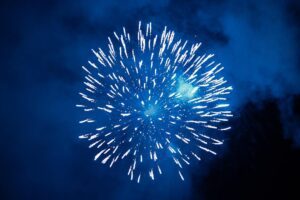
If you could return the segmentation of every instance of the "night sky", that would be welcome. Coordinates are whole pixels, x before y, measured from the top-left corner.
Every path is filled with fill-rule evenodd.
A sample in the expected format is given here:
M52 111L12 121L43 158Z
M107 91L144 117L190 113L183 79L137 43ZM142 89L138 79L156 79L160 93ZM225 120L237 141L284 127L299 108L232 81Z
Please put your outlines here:
M131 200L144 199L299 199L300 163L300 19L300 1L256 0L251 1L233 0L224 1L218 0L153 0L127 1L123 0L99 1L44 0L46 1L1 1L0 14L1 27L0 48L1 61L0 84L1 91L0 110L1 114L0 143L0 199L39 199L81 199L127 199ZM91 51L106 44L107 37L124 26L131 32L135 32L139 21L152 22L155 27L162 28L166 25L172 29L180 36L194 42L203 42L201 50L217 54L216 58L225 66L224 76L235 87L230 101L234 115L231 121L232 130L227 133L225 142L217 156L210 156L189 168L185 183L171 173L155 181L145 181L141 184L132 183L120 165L112 169L98 162L93 161L94 155L85 142L78 139L83 130L78 123L82 112L74 107L80 98L78 94L84 74L81 68L93 55Z

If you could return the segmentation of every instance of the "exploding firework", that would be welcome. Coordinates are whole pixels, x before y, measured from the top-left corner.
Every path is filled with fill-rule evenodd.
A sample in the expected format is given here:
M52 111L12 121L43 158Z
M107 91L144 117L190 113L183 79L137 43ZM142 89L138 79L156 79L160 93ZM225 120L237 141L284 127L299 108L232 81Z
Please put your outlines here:
M88 61L89 67L82 67L86 74L84 81L84 91L79 93L83 102L75 106L83 109L83 118L79 123L84 125L87 132L78 137L90 141L89 147L98 149L93 160L100 160L102 164L107 164L111 167L122 159L131 180L135 180L139 183L143 177L150 177L153 181L157 175L162 174L168 169L162 167L164 161L177 167L179 177L184 180L182 170L185 165L190 165L192 160L201 160L202 156L208 153L217 155L213 149L214 145L220 145L224 142L214 133L231 129L226 123L232 115L226 96L231 92L232 88L220 74L223 69L220 63L213 61L213 54L196 55L201 43L190 44L180 39L176 39L174 31L169 31L166 26L160 35L153 34L151 22L143 28L140 21L138 28L137 35L131 36L124 27L121 34L113 33L112 37L108 37L108 46L106 50L100 48L96 51L92 50L99 63Z

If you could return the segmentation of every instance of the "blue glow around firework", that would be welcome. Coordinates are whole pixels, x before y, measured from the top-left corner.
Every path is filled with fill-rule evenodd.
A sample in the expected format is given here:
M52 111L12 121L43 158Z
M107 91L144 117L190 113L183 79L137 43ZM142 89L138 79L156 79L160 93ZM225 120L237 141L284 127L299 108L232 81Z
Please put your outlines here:
M111 167L120 160L127 159L129 164L126 168L131 180L135 180L139 183L143 177L150 177L153 181L158 174L163 174L167 168L163 168L161 163L166 161L177 167L179 177L184 180L182 169L185 165L190 165L192 159L201 160L203 152L217 155L210 147L223 144L222 140L211 136L211 130L219 132L231 129L226 123L232 115L226 96L231 92L232 88L220 74L223 69L220 63L213 61L213 54L198 55L197 51L202 43L189 44L186 40L176 39L174 31L168 31L166 26L160 35L152 34L152 24L147 24L143 29L140 21L137 34L132 37L124 27L121 35L114 32L113 37L108 37L108 46L106 54L101 48L92 50L99 63L88 62L90 67L82 67L86 74L84 81L85 90L79 93L82 98L82 102L76 106L83 109L85 118L78 122L85 125L87 132L78 137L92 142L89 147L98 149L94 158Z

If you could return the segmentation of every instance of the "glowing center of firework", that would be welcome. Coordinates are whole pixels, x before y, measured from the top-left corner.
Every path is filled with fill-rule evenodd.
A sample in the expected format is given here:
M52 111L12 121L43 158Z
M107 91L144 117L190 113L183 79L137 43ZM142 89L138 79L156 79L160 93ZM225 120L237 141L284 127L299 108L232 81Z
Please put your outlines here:
M198 87L194 87L193 85L186 82L181 79L179 79L178 90L177 88L177 93L181 95L181 97L185 99L189 99L193 97L194 97L194 96L198 90L199 89Z
M145 111L144 113L147 117L151 116L155 116L153 115L157 114L157 108L158 110L157 106L150 105Z

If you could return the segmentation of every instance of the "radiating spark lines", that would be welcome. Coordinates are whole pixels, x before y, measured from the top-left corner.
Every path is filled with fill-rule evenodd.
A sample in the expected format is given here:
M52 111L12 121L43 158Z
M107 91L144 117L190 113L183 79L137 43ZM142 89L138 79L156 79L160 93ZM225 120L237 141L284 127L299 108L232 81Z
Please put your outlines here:
M112 167L121 160L125 160L124 165L131 180L138 182L147 177L153 180L169 169L162 164L168 162L177 166L179 179L185 181L182 170L185 165L189 165L193 159L200 161L205 152L214 155L218 154L213 150L213 146L223 144L222 140L211 136L210 132L219 132L229 130L228 118L232 116L227 98L232 88L221 74L224 67L212 60L214 55L210 54L199 55L197 51L200 47L201 43L192 44L176 37L174 31L168 30L166 26L160 35L152 32L152 24L148 23L144 28L139 21L137 35L130 35L124 27L121 33L114 32L112 37L108 37L108 44L107 49L92 50L98 62L88 61L89 65L82 67L86 74L83 82L85 89L78 94L82 97L82 102L76 106L84 111L84 118L78 122L86 127L87 132L78 137L90 141L89 148L98 149L94 159Z

